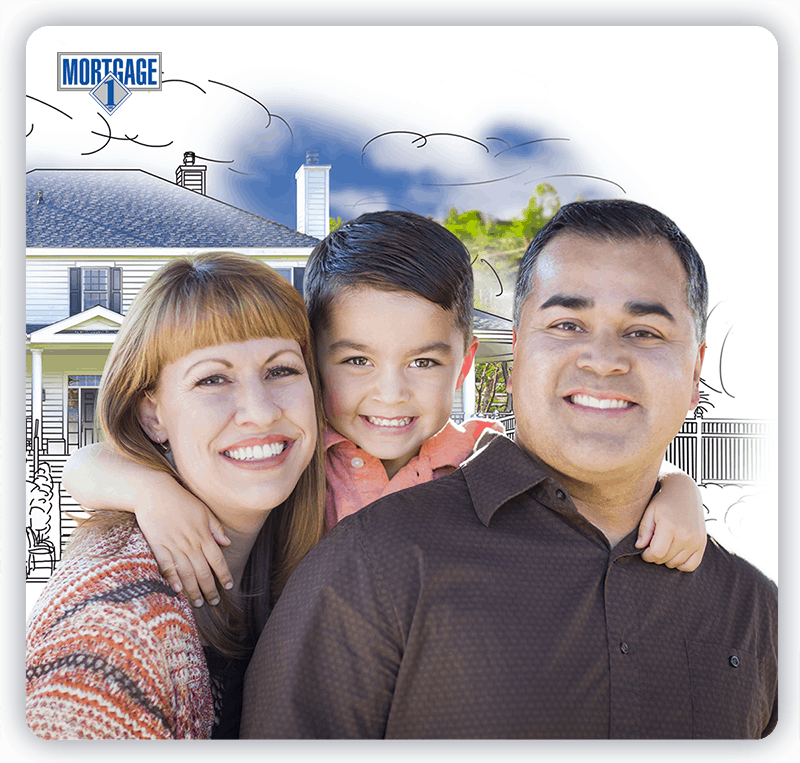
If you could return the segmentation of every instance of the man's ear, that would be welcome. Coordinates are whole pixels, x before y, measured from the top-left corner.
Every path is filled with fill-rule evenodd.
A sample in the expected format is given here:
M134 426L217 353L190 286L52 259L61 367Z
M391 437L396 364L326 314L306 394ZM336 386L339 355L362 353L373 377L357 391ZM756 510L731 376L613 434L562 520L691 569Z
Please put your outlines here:
M508 377L506 381L506 390L508 394L513 394L512 386L512 382L513 364L511 369L509 370ZM516 330L512 328L512 356L515 351L517 341L517 337Z
M693 375L693 379L692 408L693 409L700 403L700 392L699 388L700 378L706 347L705 342L699 346Z
M141 395L137 408L137 417L141 426L149 438L156 443L164 443L168 439L166 431L159 417L157 404L146 392Z
M473 338L473 340L466 352L458 378L456 386L458 390L462 385L472 365L479 343L478 338Z

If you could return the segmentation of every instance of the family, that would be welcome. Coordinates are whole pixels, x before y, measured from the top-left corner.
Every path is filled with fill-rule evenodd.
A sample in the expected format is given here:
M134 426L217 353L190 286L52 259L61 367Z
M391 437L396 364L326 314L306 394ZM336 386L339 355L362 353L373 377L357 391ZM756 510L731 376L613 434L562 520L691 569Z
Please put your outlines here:
M777 588L759 571L706 537L701 500L693 480L663 461L667 447L697 401L705 346L707 287L704 263L672 220L648 206L625 200L579 201L562 207L533 240L520 263L514 306L512 391L517 427L514 443L487 421L450 422L453 395L469 372L479 343L472 337L473 285L469 254L457 238L430 219L406 212L371 212L341 226L316 247L307 262L303 299L288 282L255 259L221 252L171 260L146 284L125 317L102 377L98 418L106 441L73 454L63 484L92 514L74 533L62 564L31 612L27 638L27 723L36 735L47 739L201 738L757 738L770 734L777 721Z

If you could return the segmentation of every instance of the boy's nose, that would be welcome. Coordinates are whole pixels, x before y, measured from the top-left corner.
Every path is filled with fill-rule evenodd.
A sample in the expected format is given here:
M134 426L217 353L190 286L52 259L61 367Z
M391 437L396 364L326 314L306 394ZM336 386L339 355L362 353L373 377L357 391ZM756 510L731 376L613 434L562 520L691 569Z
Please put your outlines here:
M410 391L407 379L404 374L390 371L385 371L378 375L373 390L373 398L377 401L390 405L405 402L410 399Z
M590 371L599 376L615 375L628 373L631 368L630 348L627 346L625 338L618 336L614 331L598 331L594 335L587 337L583 348L578 357L577 363L579 368Z
M238 391L236 402L237 407L235 417L235 423L242 426L251 425L262 428L270 426L282 416L282 409L276 402L266 384L260 379L253 382L242 383Z

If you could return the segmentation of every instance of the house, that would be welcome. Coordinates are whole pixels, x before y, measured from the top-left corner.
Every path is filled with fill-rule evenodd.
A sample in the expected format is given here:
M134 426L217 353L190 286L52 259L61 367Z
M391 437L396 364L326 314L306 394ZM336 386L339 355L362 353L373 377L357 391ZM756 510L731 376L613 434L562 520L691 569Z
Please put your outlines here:
M75 521L69 516L79 510L72 499L59 488L63 463L73 451L98 439L94 417L101 374L123 317L137 292L155 271L172 257L214 250L233 251L262 259L302 291L304 266L313 247L329 232L329 165L319 165L313 151L296 173L298 230L291 229L205 195L207 166L197 163L195 155L188 151L175 173L175 182L138 169L38 169L28 172L26 195L26 332L27 336L26 451L34 473L45 463L52 479L52 506L42 511L50 516L28 548L46 541L54 545L56 558ZM510 321L476 311L476 336L485 342L479 355L492 357L510 354ZM453 416L457 421L474 413L474 372L454 398ZM52 567L49 557L42 554L43 567Z

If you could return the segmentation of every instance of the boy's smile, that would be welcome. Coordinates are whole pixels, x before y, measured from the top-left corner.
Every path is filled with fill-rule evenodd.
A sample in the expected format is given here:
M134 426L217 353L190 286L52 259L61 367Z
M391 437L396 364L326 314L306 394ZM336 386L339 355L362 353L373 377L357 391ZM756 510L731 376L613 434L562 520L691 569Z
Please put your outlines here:
M331 308L329 325L317 333L317 353L322 380L326 418L332 427L366 452L382 461L390 478L419 452L421 445L444 427L451 413L454 392L462 383L477 349L477 341L473 341L465 355L463 335L456 327L451 313L423 298L407 292L382 291L371 288L348 288L340 292Z

